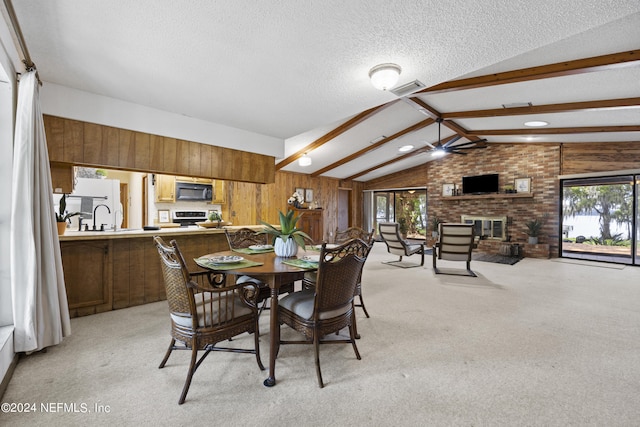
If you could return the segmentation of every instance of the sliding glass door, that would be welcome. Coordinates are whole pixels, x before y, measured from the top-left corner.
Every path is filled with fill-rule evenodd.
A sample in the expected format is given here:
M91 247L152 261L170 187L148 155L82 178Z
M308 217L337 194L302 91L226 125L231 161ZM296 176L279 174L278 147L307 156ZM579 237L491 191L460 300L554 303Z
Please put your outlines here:
M562 182L563 195L562 250L563 257L613 262L627 264L638 264L640 258L638 252L639 241L638 184L639 175L625 175L621 176L566 180Z
M402 233L407 235L407 238L414 239L424 239L426 234L427 224L426 211L427 213L427 204L426 189L400 189L396 190L375 191L373 194L374 205L373 210L375 216L374 227L377 235L378 225L381 222L398 222Z

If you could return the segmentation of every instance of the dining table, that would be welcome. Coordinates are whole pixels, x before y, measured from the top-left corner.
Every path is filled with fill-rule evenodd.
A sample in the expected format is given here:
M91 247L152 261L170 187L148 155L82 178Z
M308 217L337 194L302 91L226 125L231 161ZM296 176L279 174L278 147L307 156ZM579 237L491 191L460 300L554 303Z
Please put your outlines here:
M317 263L305 261L304 256L287 258L278 256L271 250L258 250L254 251L245 249L238 251L222 251L201 256L195 260L198 265L216 273L225 273L237 276L248 275L261 281L270 287L270 322L269 373L263 384L268 387L276 385L275 370L275 364L279 346L280 336L280 325L278 317L278 298L281 285L295 282L303 279L305 272L317 270ZM227 260L234 259L228 257L243 258L238 262L215 263L210 260Z

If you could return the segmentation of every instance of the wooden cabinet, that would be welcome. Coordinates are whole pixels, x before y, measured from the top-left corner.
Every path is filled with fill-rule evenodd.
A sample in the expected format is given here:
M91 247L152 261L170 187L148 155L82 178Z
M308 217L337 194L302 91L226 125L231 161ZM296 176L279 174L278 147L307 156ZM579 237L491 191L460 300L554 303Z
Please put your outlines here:
M72 193L74 186L74 173L73 166L66 164L61 164L51 163L51 176L53 192L55 193L66 194Z
M301 216L298 222L297 226L310 236L314 243L320 243L324 240L323 223L323 211L319 209L312 210L308 209L296 209L296 212Z
M226 191L225 184L224 180L213 180L213 189L212 204L226 204Z
M174 181L180 182L197 183L208 184L212 184L212 179L208 178L189 177L185 176L176 176Z
M111 242L106 240L88 240L84 241L61 242L61 252L69 310L71 317L82 316L112 310L112 303L111 285L112 279L112 263L110 253Z
M166 295L158 253L151 236L128 238L118 234L117 238L65 240L60 243L70 317L82 316L149 303L166 299ZM187 233L179 232L175 234L163 233L162 237L167 242L174 239L178 242L190 271L203 270L196 265L193 259L203 255L228 249L228 242L223 232Z
M155 177L155 201L165 203L175 203L175 177L171 175L164 175L157 174Z

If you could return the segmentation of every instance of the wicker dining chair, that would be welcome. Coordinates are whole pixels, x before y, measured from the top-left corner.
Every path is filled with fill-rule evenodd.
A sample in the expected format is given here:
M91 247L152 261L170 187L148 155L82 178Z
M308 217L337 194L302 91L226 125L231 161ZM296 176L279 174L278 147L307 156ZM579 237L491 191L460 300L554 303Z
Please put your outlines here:
M258 365L261 370L265 369L260 359L259 342L258 311L256 301L258 290L257 286L251 283L227 285L223 275L217 275L206 271L195 274L189 273L177 242L173 239L168 246L161 237L155 236L154 241L159 253L171 320L171 339L169 347L159 367L163 369L173 350L191 350L191 358L185 383L178 404L184 404L194 373L211 351L224 351L255 354ZM222 341L228 340L245 332L254 334L254 349L222 347L215 345ZM209 277L208 283L198 282L203 276ZM198 360L198 351L205 352ZM183 345L176 345L177 340Z
M225 228L225 233L230 249L245 249L255 245L265 245L268 241L268 235L259 233L247 227L243 227L234 231ZM265 308L268 309L268 303L270 299L271 292L269 286L257 278L248 275L238 276L235 282L239 284L249 282L256 284L259 288L258 298L257 301L262 304L259 311L261 313ZM279 294L294 292L295 281L287 284L282 284L279 290Z
M280 344L314 344L317 379L320 387L324 387L319 360L319 344L330 343L351 343L357 360L361 359L355 340L355 331L353 325L353 302L356 286L362 272L363 267L371 248L366 242L360 239L353 239L337 247L328 249L325 242L321 247L317 281L315 287L292 293L279 300L279 324L285 324L304 335L305 340L280 340ZM327 335L338 332L347 326L349 330L349 339L330 338L324 339Z
M334 240L335 244L341 244L355 238L359 238L367 243L372 246L374 231L368 232L361 228L357 227L350 227L344 230L340 230L336 228ZM354 297L359 298L359 303L356 303L355 298L354 299L354 307L361 307L366 317L369 318L370 316L366 308L362 295L362 290L361 277L357 284ZM317 271L306 272L303 279L303 288L309 288L314 286L317 279ZM357 322L354 314L354 318L353 320L356 339L361 339L357 329Z

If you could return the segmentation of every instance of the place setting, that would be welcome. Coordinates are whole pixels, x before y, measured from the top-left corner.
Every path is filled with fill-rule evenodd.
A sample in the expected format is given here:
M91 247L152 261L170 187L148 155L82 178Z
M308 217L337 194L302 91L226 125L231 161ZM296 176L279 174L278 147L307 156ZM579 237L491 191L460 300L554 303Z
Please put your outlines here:
M232 249L233 251L245 254L255 254L273 252L274 250L273 245L267 244L259 244L255 245L251 245L246 248L236 248Z
M198 258L193 258L196 264L204 268L215 270L229 270L263 265L264 263L248 260L243 257L234 255L225 255L223 256L205 256Z

